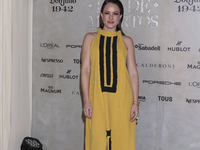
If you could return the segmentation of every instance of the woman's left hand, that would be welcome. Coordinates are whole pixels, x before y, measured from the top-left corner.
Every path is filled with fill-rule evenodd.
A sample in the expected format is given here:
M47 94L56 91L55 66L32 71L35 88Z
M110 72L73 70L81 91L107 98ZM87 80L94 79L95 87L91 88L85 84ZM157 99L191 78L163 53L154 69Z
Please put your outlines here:
M131 110L131 114L130 118L131 116L130 121L132 122L136 119L139 113L138 105L137 104L133 104Z

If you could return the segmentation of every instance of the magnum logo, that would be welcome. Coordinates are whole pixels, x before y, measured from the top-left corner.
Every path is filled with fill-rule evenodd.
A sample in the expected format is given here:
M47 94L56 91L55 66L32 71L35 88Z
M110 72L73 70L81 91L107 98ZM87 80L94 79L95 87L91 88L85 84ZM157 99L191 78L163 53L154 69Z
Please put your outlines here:
M100 40L99 50L100 58L100 76L101 86L102 92L109 92L116 93L117 79L117 36L112 37L106 37L105 39L105 36L101 35Z

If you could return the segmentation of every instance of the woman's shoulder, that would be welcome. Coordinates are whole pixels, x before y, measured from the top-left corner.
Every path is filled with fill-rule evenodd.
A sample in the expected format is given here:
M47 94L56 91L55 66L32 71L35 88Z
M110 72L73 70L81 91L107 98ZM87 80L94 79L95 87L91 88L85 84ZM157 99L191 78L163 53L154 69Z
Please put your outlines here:
M90 32L85 35L85 40L89 41L87 40L92 41L93 41L93 40L97 34L97 32Z
M121 37L123 37L123 41L125 45L127 48L130 47L134 46L134 44L132 38L128 36L124 35Z

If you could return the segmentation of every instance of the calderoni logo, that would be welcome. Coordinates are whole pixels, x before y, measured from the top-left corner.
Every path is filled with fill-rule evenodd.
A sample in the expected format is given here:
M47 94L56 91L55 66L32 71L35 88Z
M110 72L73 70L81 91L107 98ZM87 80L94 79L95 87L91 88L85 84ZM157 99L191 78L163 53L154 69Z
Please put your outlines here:
M182 46L182 41L178 41L175 47L169 47L168 46L167 51L176 52L189 52L190 51L190 47L182 47L181 44Z
M172 100L172 97L162 96L158 96L158 100L161 101L172 102L173 98Z
M39 76L41 77L48 78L53 78L53 74L49 74L43 73Z
M61 47L57 44L53 43L40 43L40 47L42 47L48 49L60 48Z
M164 85L172 85L181 86L181 82L177 82L165 81L159 81L147 80L143 80L143 83L146 83L151 85L155 84Z
M61 94L62 92L62 90L60 89L54 89L54 87L52 86L48 86L48 88L41 88L40 91L42 93L47 93L52 94L50 93L57 94Z
M186 103L190 103L188 104L194 103L198 103L199 104L200 103L200 99L190 99L186 98Z
M143 51L160 51L160 46L147 46L143 44L139 43L140 44L136 44L135 47L137 49Z
M78 91L72 91L72 95L76 95L77 96L82 95L82 92Z
M167 69L171 69L175 68L175 65L173 64L160 64L146 63L136 63L136 66L142 68L160 68Z
M189 82L189 86L191 87L200 88L200 82L193 81L195 82Z
M45 63L63 63L63 59L57 59L45 58L41 58L41 61Z
M82 45L66 45L66 48L82 48Z
M200 69L200 61L198 61L196 65L192 64L187 64L187 69Z
M63 6L68 3L76 3L76 0L50 0L50 3L53 4L61 4L59 5Z
M76 80L79 79L79 75L71 75L71 71L73 70L67 70L66 75L59 75L59 78L64 79L72 80Z

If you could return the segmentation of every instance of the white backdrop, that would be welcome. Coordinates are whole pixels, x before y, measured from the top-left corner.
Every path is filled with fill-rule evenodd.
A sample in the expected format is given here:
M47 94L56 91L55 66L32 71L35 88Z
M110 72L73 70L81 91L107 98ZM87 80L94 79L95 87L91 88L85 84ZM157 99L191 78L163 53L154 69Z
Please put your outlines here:
M200 23L199 12L200 14L200 1L170 0L123 0L125 11L123 26L124 33L132 38L135 44L136 58L139 75L140 88L139 97L139 101L141 101L139 123L137 126L137 150L166 150L170 149L175 150L198 150L200 147L200 135L198 132L200 124L200 119L198 116L198 112L200 105L200 96L199 92L200 84L199 76L200 62L199 58L200 52L200 45L198 41L200 37L200 30L198 27ZM103 0L97 0L93 1L89 0L80 1L72 0L68 1L64 0L34 0L33 21L33 111L32 136L37 138L44 144L44 149L49 150L57 149L62 150L71 149L82 150L84 145L84 118L82 115L82 105L80 87L80 57L81 47L84 35L88 32L96 31L98 26L98 20L100 8Z
M0 73L0 137L0 150L15 150L19 149L23 139L26 136L31 136L32 112L32 59L32 15L33 10L32 8L33 4L33 0L0 0Z

